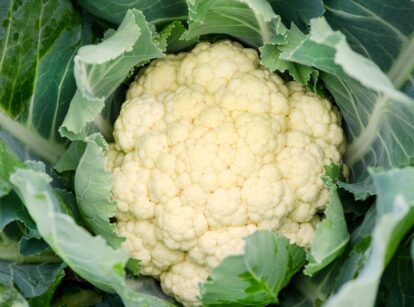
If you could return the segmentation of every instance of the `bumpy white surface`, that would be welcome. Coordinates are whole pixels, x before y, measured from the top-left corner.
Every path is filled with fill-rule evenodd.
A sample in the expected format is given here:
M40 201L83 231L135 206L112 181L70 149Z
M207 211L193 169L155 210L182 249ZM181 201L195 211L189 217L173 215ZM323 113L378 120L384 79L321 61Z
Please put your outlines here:
M223 41L215 44L200 43L189 53L167 56L150 64L131 85L115 127L115 145L110 146L107 166L113 173L113 196L118 204L118 230L120 235L126 237L125 245L133 257L141 260L141 273L158 277L165 292L174 295L177 300L189 306L197 305L198 284L206 280L210 270L229 254L242 253L244 245L243 237L260 228L285 234L292 242L308 247L312 239L315 227L319 221L316 214L324 209L329 198L320 178L324 171L324 165L340 161L345 145L340 116L330 103L314 95L295 82L285 83L281 78L261 67L255 50L243 48L237 43Z

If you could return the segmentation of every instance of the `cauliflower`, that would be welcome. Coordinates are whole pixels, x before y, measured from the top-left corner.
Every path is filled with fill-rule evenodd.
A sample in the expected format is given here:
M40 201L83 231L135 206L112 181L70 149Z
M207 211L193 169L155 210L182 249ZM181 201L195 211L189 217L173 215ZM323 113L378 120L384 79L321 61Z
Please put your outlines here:
M187 306L198 306L198 285L206 280L212 268L228 255L242 253L244 246L243 238L258 229L266 229L286 235L291 242L308 248L319 220L318 215L327 206L328 194L320 177L324 174L324 165L340 162L346 147L339 112L328 101L316 96L296 82L285 83L279 76L270 72L260 65L257 52L230 41L222 41L217 43L199 43L191 52L168 56L153 62L139 74L130 87L114 130L115 144L110 146L107 156L107 167L113 174L112 194L118 205L117 230L126 240L124 244L133 257L140 260L141 273L159 278L164 291Z

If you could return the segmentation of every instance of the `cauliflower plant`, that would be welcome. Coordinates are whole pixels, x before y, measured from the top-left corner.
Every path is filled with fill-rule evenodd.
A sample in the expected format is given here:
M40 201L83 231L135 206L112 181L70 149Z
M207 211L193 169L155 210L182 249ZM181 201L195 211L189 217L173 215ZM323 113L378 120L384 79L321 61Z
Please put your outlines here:
M318 213L323 211L328 201L328 194L321 179L325 165L340 162L345 149L345 142L339 113L328 101L316 96L296 82L286 82L260 65L257 52L230 41L222 41L217 43L200 43L191 52L168 56L153 62L139 74L127 93L127 99L115 124L115 144L110 144L107 167L113 174L112 194L118 205L117 228L120 235L126 238L125 245L132 257L140 260L141 273L159 278L164 291L188 306L198 305L198 284L206 280L211 269L219 264L222 259L231 254L242 253L244 245L243 238L258 229L266 229L286 235L291 242L305 247L309 246L319 221Z

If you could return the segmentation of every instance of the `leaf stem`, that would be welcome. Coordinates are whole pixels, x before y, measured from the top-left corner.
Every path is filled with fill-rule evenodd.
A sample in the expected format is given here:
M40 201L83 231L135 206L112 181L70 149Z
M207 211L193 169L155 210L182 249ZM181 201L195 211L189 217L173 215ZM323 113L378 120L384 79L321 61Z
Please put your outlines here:
M27 256L24 256L19 253L19 244L16 242L0 240L0 261L9 261L19 263L30 263L34 264L39 263L58 263L62 261L58 256L50 252L46 252L39 254ZM1 237L3 238L3 234Z

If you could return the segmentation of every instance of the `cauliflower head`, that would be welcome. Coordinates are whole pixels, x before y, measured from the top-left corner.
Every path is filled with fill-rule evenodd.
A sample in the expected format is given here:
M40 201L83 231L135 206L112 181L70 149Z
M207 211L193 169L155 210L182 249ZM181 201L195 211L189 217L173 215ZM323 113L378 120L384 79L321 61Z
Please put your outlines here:
M324 174L324 165L340 162L346 147L339 112L328 101L316 96L296 82L285 83L280 77L261 66L257 52L230 41L212 43L200 43L190 52L167 56L153 62L139 74L128 90L126 101L115 124L114 141L107 154L107 167L113 174L112 194L118 205L117 230L126 240L124 244L133 257L140 260L141 273L159 278L164 291L188 307L198 305L198 284L206 280L212 268L228 255L242 253L244 246L243 238L258 229L266 229L286 235L291 242L308 248L314 235L315 228L319 221L318 213L324 210L328 201L328 193L320 177Z

